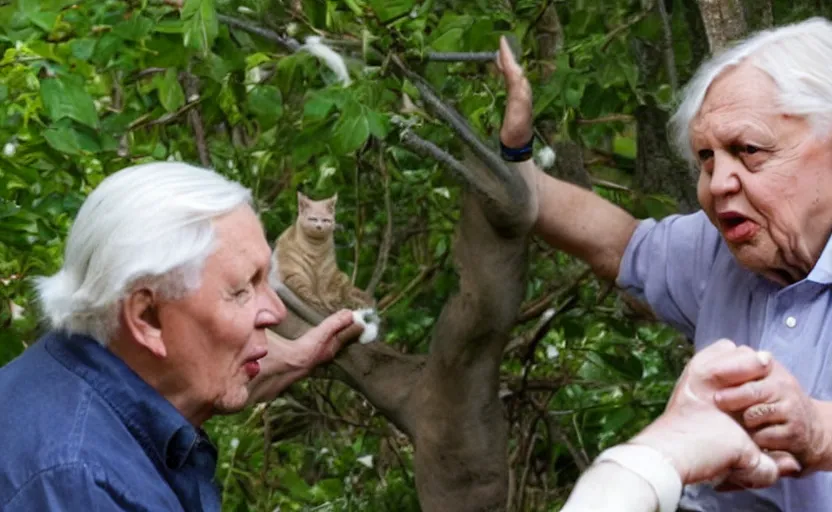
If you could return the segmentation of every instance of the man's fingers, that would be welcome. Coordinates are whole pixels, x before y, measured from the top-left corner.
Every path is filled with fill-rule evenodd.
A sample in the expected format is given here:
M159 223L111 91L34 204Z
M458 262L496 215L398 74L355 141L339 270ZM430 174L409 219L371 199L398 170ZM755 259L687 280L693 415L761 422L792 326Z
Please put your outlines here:
M741 486L749 488L756 488L767 487L773 484L779 476L779 471L776 462L766 454L761 452L759 448L750 443L750 445L745 451L743 458L746 460L741 460L738 469L732 472L730 479Z
M786 451L793 448L794 437L788 424L778 424L765 427L751 434L752 440L760 447L767 450L781 450Z
M769 380L761 380L748 382L740 386L720 390L715 393L714 398L715 404L722 410L726 412L738 412L746 409L754 405L771 401L774 397Z
M742 347L734 352L731 356L712 361L707 367L708 379L721 387L730 387L766 377L772 369L770 353L758 352L746 347Z
M508 85L510 85L518 78L522 77L523 73L522 69L517 62L514 56L507 39L503 35L500 39L499 66L505 75Z
M778 468L779 477L794 476L798 474L802 471L802 466L792 454L786 451L775 450L767 453L773 460Z
M353 323L353 324L339 332L336 337L337 337L339 342L343 344L356 338L360 336L364 332L364 327L357 323Z
M742 423L748 429L756 429L761 426L766 425L784 423L788 421L781 403L763 403L751 406L742 413Z

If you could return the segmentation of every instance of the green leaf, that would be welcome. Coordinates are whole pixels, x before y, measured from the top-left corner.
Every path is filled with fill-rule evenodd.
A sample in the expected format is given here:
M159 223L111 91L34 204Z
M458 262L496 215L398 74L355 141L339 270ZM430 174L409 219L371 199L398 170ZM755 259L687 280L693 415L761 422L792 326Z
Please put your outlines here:
M127 40L138 41L150 34L154 27L154 23L149 19L143 16L135 16L118 24L113 29L113 33Z
M321 94L312 94L307 100L304 105L304 121L316 122L326 118L334 106L334 102Z
M185 46L199 50L204 54L208 53L218 35L219 29L214 0L186 0L185 4L181 12L181 19L185 21L183 41Z
M75 128L67 124L62 123L53 126L43 132L44 137L49 145L60 152L70 155L78 155L84 152L89 153L95 153L100 150L100 146L93 136Z
M381 22L384 23L409 13L413 8L414 0L370 0L370 4L373 10Z
M367 110L367 119L369 126L370 133L380 139L385 139L389 131L389 118L383 114L372 110Z
M96 43L96 39L84 38L79 39L73 39L70 43L70 47L72 54L75 58L86 62L92 58Z
M43 12L28 12L28 17L32 24L48 33L52 31L54 28L59 16L59 12L50 12L47 11Z
M182 107L185 103L185 95L180 83L179 83L177 70L173 68L168 68L164 75L158 75L155 79L160 101L165 110L172 113Z
M75 80L68 77L59 77L55 78L46 78L41 81L41 97L48 115L54 122L64 118L70 118L92 128L98 128L98 118L93 99L84 89L79 80Z
M640 360L632 354L620 355L616 355L604 352L598 352L598 354L605 363L614 369L626 378L632 381L637 381L641 379L643 374L643 366Z
M431 48L440 52L455 52L463 50L462 37L464 33L464 28L452 28L441 35L431 43Z
M268 129L275 125L283 113L283 106L282 95L280 91L277 87L269 85L255 87L248 96L248 110L255 115L264 129Z
M369 122L364 114L362 106L356 102L353 101L348 103L342 112L341 117L335 126L333 136L333 146L337 153L346 155L353 152L361 147L366 141L370 134Z
M308 17L312 25L317 28L326 28L327 12L326 0L303 0L303 11Z

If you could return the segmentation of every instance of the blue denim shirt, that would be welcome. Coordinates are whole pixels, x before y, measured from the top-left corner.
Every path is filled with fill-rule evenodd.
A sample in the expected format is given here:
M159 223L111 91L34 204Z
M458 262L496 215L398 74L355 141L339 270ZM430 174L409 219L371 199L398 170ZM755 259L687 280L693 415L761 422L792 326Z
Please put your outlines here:
M689 215L675 215L659 221L643 220L628 245L619 270L618 284L627 291L646 300L660 318L673 325L694 340L697 352L722 337L741 345L768 351L791 372L810 396L823 401L832 401L832 284L832 241L828 241L818 261L805 279L784 287L740 266L716 229L702 211ZM765 489L736 492L716 492L707 484L686 487L682 502L683 508L700 512L781 510L787 512L832 510L832 472L817 472L802 478L786 478Z
M61 510L72 511L122 510L127 511L220 511L220 496L214 478L217 452L203 432L189 423L174 406L146 383L119 358L91 338L54 332L46 335L15 360L0 369L0 512Z

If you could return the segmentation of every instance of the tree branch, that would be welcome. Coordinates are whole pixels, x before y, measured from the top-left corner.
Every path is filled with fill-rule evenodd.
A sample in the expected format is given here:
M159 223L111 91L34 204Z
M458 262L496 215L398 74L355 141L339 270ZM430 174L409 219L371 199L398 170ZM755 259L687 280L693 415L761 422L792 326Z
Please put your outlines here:
M653 0L651 0L644 10L633 16L626 22L610 31L605 38L603 43L600 48L601 52L605 51L615 38L621 33L629 29L634 25L644 19L651 12L654 7Z
M425 55L425 60L437 62L491 62L495 61L498 52L430 52Z
M384 147L382 146L380 150L379 161L379 169L381 173L384 189L384 201L387 221L375 268L369 283L365 291L369 296L374 296L375 290L382 278L385 271L390 251L392 247L393 221L393 217L392 204L390 194L390 178L384 156Z
M194 138L201 165L206 168L210 168L212 164L205 136L205 131L199 108L196 106L188 112L188 117L189 123L194 133ZM184 81L186 97L189 102L197 102L200 96L199 89L199 79L189 71L183 74L182 81Z
M671 22L665 5L664 0L657 0L658 7L662 23L664 48L665 64L668 77L668 81L674 94L678 89L678 78L676 68L673 44Z
M241 29L247 32L255 34L269 41L276 43L293 52L298 51L302 45L296 40L290 37L280 35L276 32L236 18L225 15L219 14L217 16L219 21L232 27Z

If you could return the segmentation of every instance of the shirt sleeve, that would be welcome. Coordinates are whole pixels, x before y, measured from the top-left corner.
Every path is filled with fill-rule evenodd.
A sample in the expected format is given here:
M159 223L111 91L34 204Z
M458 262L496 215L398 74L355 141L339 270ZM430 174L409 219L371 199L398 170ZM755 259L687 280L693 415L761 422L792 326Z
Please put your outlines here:
M614 463L605 462L598 464L594 464L580 477L561 512L658 512L658 500L655 492L648 481L635 473Z
M693 337L703 294L721 243L720 236L703 211L687 215L673 215L659 221L648 219L640 222L626 249L620 265L617 283L624 291L647 303L661 319L679 329L689 337Z
M18 492L5 507L0 507L5 512L29 512L34 511L67 512L86 511L93 512L116 511L129 511L133 512L145 509L132 506L125 501L122 495L107 482L95 478L89 467L83 464L67 464L41 472L24 484Z

